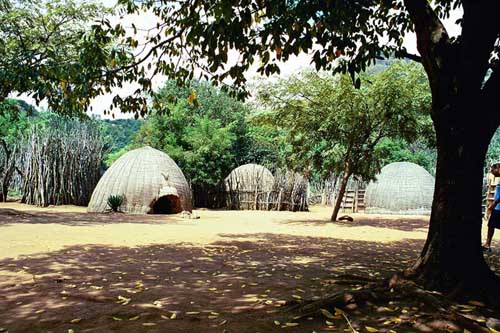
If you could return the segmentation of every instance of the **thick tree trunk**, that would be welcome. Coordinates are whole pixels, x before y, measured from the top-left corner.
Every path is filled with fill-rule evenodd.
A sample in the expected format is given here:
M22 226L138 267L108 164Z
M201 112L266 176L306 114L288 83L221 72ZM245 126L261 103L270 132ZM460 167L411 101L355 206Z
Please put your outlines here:
M438 147L438 159L436 175L436 186L427 241L418 262L408 273L428 287L450 293L458 294L462 291L476 297L481 296L500 307L500 279L490 270L483 257L481 246L481 210L483 163L489 142L500 121L496 102L499 89L498 70L491 67L490 62L500 31L496 16L500 7L499 1L486 2L466 0L461 2L464 14L462 18L462 34L455 40L450 38L442 21L429 1L423 0L403 0L413 23L417 37L417 47L429 79L433 104L432 116L436 131ZM485 77L489 67L494 72L485 83Z
M340 186L339 192L335 203L334 209L332 214L331 219L332 222L337 220L338 214L340 210L341 206L346 190L349 179L351 175L351 173L348 167L346 167Z
M471 295L487 298L498 304L498 293L500 289L500 281L490 270L483 257L481 241L482 214L481 209L484 159L492 133L486 128L483 119L463 116L471 110L464 110L465 106L446 111L447 117L435 117L438 149L438 159L436 173L436 185L427 241L417 263L407 273L428 288L460 296Z

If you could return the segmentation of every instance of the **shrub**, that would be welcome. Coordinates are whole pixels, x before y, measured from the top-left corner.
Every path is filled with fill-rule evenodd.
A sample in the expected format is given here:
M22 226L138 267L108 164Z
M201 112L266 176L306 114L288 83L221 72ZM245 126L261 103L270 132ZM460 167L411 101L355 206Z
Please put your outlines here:
M123 203L125 199L125 196L123 195L110 195L107 200L107 203L110 208L113 212L118 212L120 207Z

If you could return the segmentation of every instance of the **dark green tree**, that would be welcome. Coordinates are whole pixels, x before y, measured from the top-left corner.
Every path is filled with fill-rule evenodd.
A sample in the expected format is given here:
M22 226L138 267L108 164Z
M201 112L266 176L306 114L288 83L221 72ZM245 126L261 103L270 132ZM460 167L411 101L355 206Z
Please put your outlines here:
M142 120L128 119L118 119L110 120L106 119L108 120L103 120L104 131L106 138L109 145L108 150L113 153L122 149L128 145L131 144L136 134L140 128L143 122Z
M435 173L436 157L436 152L435 147L429 145L424 141L418 139L414 141L410 142L400 139L388 139L381 140L377 148L378 152L377 153L381 158L381 165L386 165L395 162L399 162L403 161L415 163L425 168L430 173L434 175Z
M148 145L165 152L175 160L191 183L196 205L201 206L211 206L207 193L213 190L229 173L235 166L246 162L249 143L246 137L247 126L245 118L247 109L242 103L230 97L225 93L207 83L193 82L187 87L177 87L174 82L167 82L166 86L156 94L158 106L169 111L153 110L151 115L147 117L144 124L136 135L135 146L142 145ZM189 95L190 99L184 98Z
M292 147L288 140L288 129L276 126L261 120L262 115L258 112L254 112L249 118L248 130L246 135L249 141L249 147L245 161L259 164L265 166L270 170L285 169L287 168L287 162L286 157L292 153Z
M11 99L7 99L0 103L0 202L6 202L9 188L16 169L16 159L20 149L20 142L22 139L22 135L29 125L27 112L23 112L22 108L16 100Z

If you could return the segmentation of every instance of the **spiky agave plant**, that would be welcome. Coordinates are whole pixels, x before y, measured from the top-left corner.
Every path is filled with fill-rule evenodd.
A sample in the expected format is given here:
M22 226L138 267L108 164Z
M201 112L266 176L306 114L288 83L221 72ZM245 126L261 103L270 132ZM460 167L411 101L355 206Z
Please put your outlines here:
M118 212L120 207L123 203L125 199L125 196L123 195L110 195L107 200L107 203L110 208L113 212Z

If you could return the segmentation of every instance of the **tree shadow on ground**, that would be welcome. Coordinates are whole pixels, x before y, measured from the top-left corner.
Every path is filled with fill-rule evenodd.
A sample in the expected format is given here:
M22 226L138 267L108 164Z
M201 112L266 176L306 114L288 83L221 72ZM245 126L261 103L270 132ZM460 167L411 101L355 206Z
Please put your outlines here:
M107 225L117 223L161 224L163 224L168 221L170 223L180 223L188 221L177 215L140 215L117 213L80 213L74 212L70 213L54 212L42 212L38 211L34 212L24 211L20 211L12 209L2 208L0 211L0 226L4 226L12 224L47 224L51 223L69 226L78 226Z
M335 224L344 227L361 227L366 226L371 227L393 229L403 231L427 231L429 223L429 217L421 216L423 217L417 217L411 216L407 217L384 215L374 215L372 216L363 214L359 215L352 215L354 222L342 221L331 222L328 218L322 219L310 219L302 221L292 220L284 221L279 223L295 225L305 225L322 226L330 224ZM345 214L340 214L341 216Z
M291 320L280 311L285 301L318 298L343 288L335 282L344 275L356 275L376 279L387 278L411 264L422 248L422 240L412 240L387 243L352 241L318 237L303 237L278 234L247 234L243 235L222 235L228 239L205 246L194 246L186 243L135 247L83 246L72 246L60 251L0 261L0 326L11 332L67 332L70 328L75 331L112 332L274 332L286 327L286 332L342 332L348 328L345 320L314 317L287 324ZM412 311L424 317L426 310L414 310L409 306L396 302L379 311L379 305L368 311L353 309L348 314L353 326L365 332L365 326L378 327L381 333L393 328L400 332L427 332L422 327L408 326L396 328L397 321L383 325L390 318L407 315ZM500 267L499 261L495 258L494 267Z

